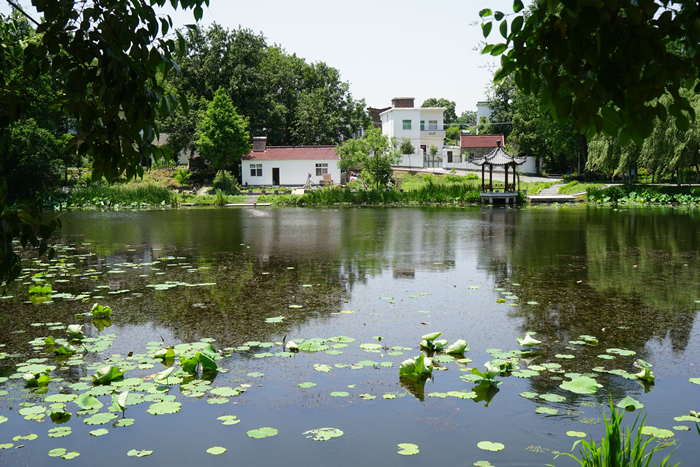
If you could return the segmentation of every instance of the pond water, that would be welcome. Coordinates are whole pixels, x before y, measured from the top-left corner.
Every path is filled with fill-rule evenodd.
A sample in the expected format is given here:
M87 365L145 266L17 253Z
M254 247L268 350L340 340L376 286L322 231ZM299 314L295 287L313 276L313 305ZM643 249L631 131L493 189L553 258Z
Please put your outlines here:
M696 210L653 208L618 210L592 207L468 208L222 209L64 213L56 260L25 262L26 276L8 288L0 304L0 448L0 465L64 462L56 448L80 454L70 462L79 464L207 465L224 462L245 465L416 465L432 461L456 465L543 465L559 451L568 452L576 439L566 431L590 433L600 440L611 395L615 404L628 395L643 404L646 424L670 431L662 441L676 444L673 460L692 466L700 454L699 436L692 420L673 420L699 408L700 387L688 379L700 377L700 335L695 318L700 305L700 213ZM469 350L462 355L436 354L435 369L423 387L399 376L401 361L420 355L421 336L439 331L447 341L467 340ZM155 351L174 345L176 353L190 356L210 343L221 353L217 370L160 378L154 375L181 361L152 358ZM44 337L64 338L69 324L84 324L85 343L74 356L56 356ZM109 415L113 394L130 391L126 412L95 419L71 398L87 392L104 405L95 412ZM471 371L496 358L512 360L516 371L494 377L499 385L477 384ZM110 363L126 371L123 381L92 387L95 370ZM580 394L559 387L579 374L592 377L600 386L594 394ZM25 387L26 364L47 368L53 379L39 388ZM318 338L319 352L286 352L280 343ZM634 376L637 358L652 364L656 382L646 384ZM343 435L317 442L304 432L328 426ZM87 317L95 302L113 308L109 320ZM528 332L542 343L529 353L515 340ZM29 297L30 285L51 284L52 295ZM398 456L398 443L417 444L418 455ZM153 415L147 411L162 402L177 413ZM503 444L503 450L489 451L476 446L483 441ZM130 450L154 451L148 458L127 457ZM221 456L206 452L212 446L227 449ZM277 435L264 437L261 427L275 428ZM555 465L575 465L572 459L559 457ZM583 335L597 338L597 345L584 344ZM225 426L219 416L236 416ZM630 424L640 410L625 415Z

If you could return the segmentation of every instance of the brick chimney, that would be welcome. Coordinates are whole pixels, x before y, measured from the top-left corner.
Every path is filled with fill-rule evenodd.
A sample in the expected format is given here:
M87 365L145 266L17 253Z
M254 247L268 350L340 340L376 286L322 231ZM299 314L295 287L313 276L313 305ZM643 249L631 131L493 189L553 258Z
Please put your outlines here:
M392 99L392 107L397 108L413 108L414 106L414 98L412 97L396 97Z
M257 137L253 137L253 146L252 150L255 151L265 151L266 149L266 141L267 137L265 136L255 136Z

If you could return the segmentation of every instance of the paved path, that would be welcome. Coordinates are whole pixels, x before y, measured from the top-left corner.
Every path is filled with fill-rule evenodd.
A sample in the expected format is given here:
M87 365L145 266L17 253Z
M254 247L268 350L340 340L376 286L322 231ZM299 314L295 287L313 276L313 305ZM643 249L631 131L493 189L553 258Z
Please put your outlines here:
M545 188L538 193L538 195L543 196L559 195L558 191L560 187L564 186L564 184L556 184L549 187Z

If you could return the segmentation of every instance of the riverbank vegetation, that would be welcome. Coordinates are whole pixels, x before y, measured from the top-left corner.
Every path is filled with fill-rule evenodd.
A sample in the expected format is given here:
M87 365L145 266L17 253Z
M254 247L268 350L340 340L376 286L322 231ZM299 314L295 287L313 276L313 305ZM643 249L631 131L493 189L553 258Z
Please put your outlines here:
M618 185L606 188L588 188L587 193L589 202L604 204L655 204L660 205L677 204L695 206L700 205L700 187L684 187L649 185L640 185L628 184L626 185Z

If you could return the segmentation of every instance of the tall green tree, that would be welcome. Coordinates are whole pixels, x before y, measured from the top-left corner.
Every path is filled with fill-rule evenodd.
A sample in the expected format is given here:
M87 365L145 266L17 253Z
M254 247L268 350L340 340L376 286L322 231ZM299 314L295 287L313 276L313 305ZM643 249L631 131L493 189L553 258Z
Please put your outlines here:
M214 95L213 100L210 104L199 125L197 131L198 138L195 144L205 159L218 170L222 170L238 163L244 155L251 151L250 136L247 130L247 123L244 117L238 114L230 98L223 88L219 88Z
M356 169L361 171L360 178L370 186L374 185L376 189L387 186L393 179L393 166L400 161L401 156L396 139L383 134L379 128L369 128L364 137L351 139L342 143L336 147L335 152L340 157L339 166L342 170Z
M561 1L536 1L526 10L522 0L514 0L512 15L486 8L480 12L484 36L488 38L501 35L483 49L483 53L501 57L501 67L496 73L496 82L511 75L522 92L537 95L540 111L550 110L557 121L564 122L571 116L576 129L590 138L600 133L619 138L623 147L632 139L640 148L654 130L656 117L663 122L671 115L681 131L687 131L696 111L681 89L696 87L700 66L697 56L700 49L700 28L697 22L700 6L695 0L604 0L593 2ZM667 104L658 99L667 93L671 97Z
M185 50L175 59L183 73L175 80L175 88L193 98L212 99L212 90L222 87L227 91L238 111L248 118L251 134L266 137L269 145L336 144L354 135L371 124L363 100L354 100L349 91L349 84L341 80L339 71L321 62L310 64L293 54L289 55L280 46L269 46L264 36L247 29L228 30L214 23L210 28L187 31ZM193 134L186 132L187 128L177 124L178 119L172 119L165 124L175 140L184 141Z
M457 121L456 109L456 103L445 98L428 98L421 104L421 108L434 107L445 107L446 109L444 113L444 123L453 123Z

